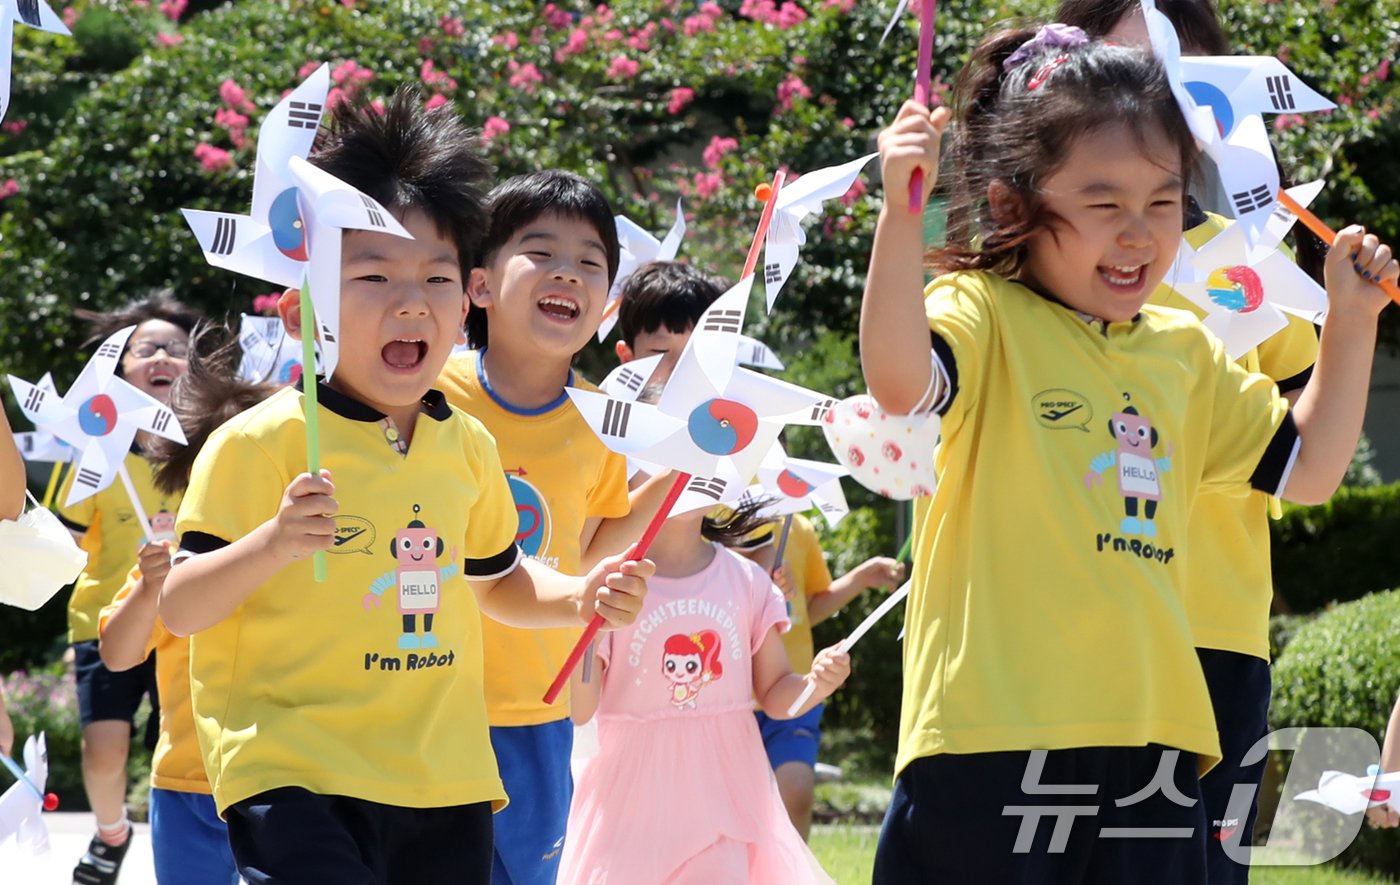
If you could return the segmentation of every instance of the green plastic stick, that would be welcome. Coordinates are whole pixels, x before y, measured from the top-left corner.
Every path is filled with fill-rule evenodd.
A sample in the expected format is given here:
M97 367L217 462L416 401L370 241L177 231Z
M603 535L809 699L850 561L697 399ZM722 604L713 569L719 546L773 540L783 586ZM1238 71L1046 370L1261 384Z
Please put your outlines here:
M317 379L315 356L315 332L317 328L308 279L304 280L300 292L300 310L302 337L303 375L305 423L307 439L307 470L313 476L319 476L320 466L320 451ZM315 582L324 582L327 578L327 562L325 551L317 551L313 556L313 573Z

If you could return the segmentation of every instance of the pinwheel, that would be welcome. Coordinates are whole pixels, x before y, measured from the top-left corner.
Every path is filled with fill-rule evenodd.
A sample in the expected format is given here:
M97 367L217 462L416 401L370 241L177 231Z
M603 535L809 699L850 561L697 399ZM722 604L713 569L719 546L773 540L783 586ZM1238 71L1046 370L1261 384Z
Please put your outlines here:
M44 0L0 0L0 120L4 119L9 106L14 27L16 21L38 30L66 35L70 34L68 27Z
M45 734L27 738L23 751L24 767L23 771L10 757L0 755L0 759L16 778L16 782L0 797L0 845L13 836L21 847L35 854L48 851L48 829L41 816L42 811L54 811L58 806L58 799L54 794L45 792L48 768Z
M617 311L620 305L622 287L626 279L641 266L652 261L669 261L675 259L686 230L686 224L681 200L677 199L675 221L663 240L658 241L651 233L623 215L614 216L620 246L619 267L607 299L597 335L599 342L604 341L616 324L618 318Z

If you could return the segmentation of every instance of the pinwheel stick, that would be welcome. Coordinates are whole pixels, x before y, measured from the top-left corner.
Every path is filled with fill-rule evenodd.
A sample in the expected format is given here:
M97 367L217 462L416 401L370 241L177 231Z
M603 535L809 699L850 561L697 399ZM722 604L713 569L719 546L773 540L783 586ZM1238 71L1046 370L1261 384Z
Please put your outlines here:
M788 541L793 520L793 514L787 514L784 519L779 539L774 558L774 562L773 571L775 572L782 566L785 552Z
M59 801L57 796L53 793L45 793L30 779L19 765L9 756L0 753L0 760L15 778L27 786L41 802L44 810L53 811L58 807Z
M764 200L764 206L740 279L753 274L757 264L785 176L780 169L775 175L771 185L762 184L755 191L756 196ZM553 704L604 623L603 617L595 614L572 649L543 698L545 704ZM678 472L663 502L640 539L627 554L627 559L636 560L644 557L659 530L692 477L689 473Z
M47 509L52 509L55 495L58 488L58 484L62 466L62 462L56 461L53 465L47 487L46 488L43 500L43 506Z
M153 542L154 534L147 515L136 491L134 484L124 461L119 463L118 474L133 506L147 543Z
M858 625L852 633L840 643L839 648L846 653L885 615L907 596L912 584L907 582L888 597ZM798 710L810 699L817 685L812 681L788 710L789 717L795 717Z
M914 100L926 107L931 103L931 68L934 39L934 21L936 13L936 0L921 0L920 40L919 45ZM909 192L910 213L920 213L923 209L923 195L924 177L922 169L916 169L910 179Z
M313 476L319 476L320 466L320 449L318 403L318 383L315 358L315 316L308 279L304 280L300 292L300 306L305 422L307 441L307 471ZM325 551L317 551L313 556L313 573L315 582L324 582L327 578L327 564Z
M1298 217L1300 221L1329 246L1335 241L1336 234L1333 230L1306 207L1299 203L1284 190L1280 190L1278 197L1280 203ZM1375 283L1394 301L1400 304L1400 289L1393 283L1387 281Z

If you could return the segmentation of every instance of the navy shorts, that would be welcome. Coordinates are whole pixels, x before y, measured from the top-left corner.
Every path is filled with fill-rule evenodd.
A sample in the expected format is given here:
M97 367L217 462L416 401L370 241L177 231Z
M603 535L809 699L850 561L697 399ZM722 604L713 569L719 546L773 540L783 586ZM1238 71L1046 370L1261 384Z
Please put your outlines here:
M1268 733L1267 716L1271 693L1271 681L1268 662L1254 656L1221 650L1197 649L1214 709L1222 752L1222 761L1201 778L1201 789L1208 821L1207 858L1210 885L1248 882L1250 867L1226 854L1226 845L1238 856L1240 845L1246 853L1252 842L1258 807L1258 794L1269 755L1263 754L1251 765L1243 766L1241 762L1250 749ZM1248 804L1243 806L1237 801L1233 810L1230 805L1237 784L1248 788L1240 793L1249 796Z
M155 658L154 653L136 667L121 672L109 670L102 661L97 639L74 643L75 674L81 727L100 721L123 721L134 725L134 719L143 696L150 695L151 713L146 723L145 743L149 749L154 749L159 720L159 702L155 672Z
M800 762L813 769L817 760L821 734L821 722L824 705L820 704L801 716L791 719L775 719L760 711L755 712L764 746L772 768L776 771L781 765L791 762Z
M1027 770L1033 753L1017 751L962 755L942 754L915 759L899 774L877 846L873 881L874 885L1013 882L1023 885L1077 883L1132 883L1172 885L1205 881L1205 823L1194 754L1150 746L1064 749L1036 752L1044 765L1038 775Z
M489 733L509 803L495 818L492 885L554 885L560 864L573 786L571 768L574 727L570 719L530 726L492 727Z
M417 885L456 885L491 881L492 815L490 802L435 808L401 808L349 797L320 795L295 786L270 790L230 806L226 812L229 841L240 875L251 885L307 885L311 883L335 883L339 885L379 885L402 882Z

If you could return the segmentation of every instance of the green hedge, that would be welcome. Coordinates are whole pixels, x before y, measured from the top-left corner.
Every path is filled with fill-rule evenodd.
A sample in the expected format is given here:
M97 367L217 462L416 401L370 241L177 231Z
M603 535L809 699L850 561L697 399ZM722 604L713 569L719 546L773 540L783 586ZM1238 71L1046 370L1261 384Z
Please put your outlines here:
M1363 488L1342 488L1327 504L1311 507L1286 507L1283 518L1272 525L1272 553L1275 593L1287 611L1298 614L1316 611L1334 602L1345 602L1400 584L1400 545L1394 541L1400 534L1400 484Z
M1270 711L1270 727L1324 726L1361 728L1375 735L1379 747L1400 685L1400 592L1384 591L1340 605L1299 626L1273 668L1273 699ZM1391 873L1400 868L1400 844L1393 832L1364 829L1341 861Z

